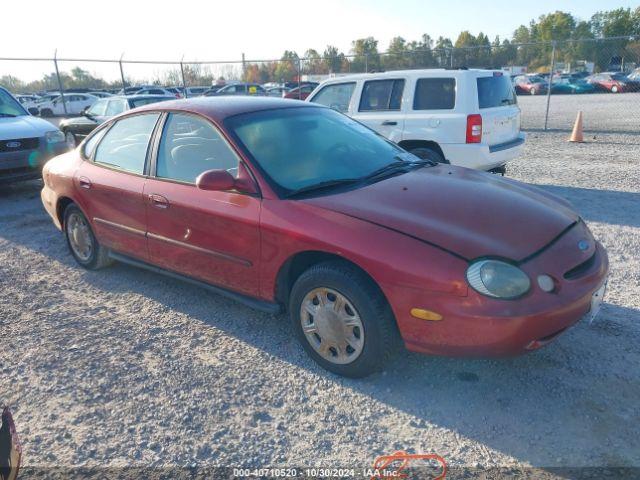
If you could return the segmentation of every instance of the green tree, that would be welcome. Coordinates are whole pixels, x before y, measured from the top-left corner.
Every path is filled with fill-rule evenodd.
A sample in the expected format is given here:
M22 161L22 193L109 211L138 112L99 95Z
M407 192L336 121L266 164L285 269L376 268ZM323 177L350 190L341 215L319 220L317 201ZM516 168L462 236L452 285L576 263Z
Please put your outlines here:
M352 54L355 55L351 63L352 69L357 72L372 71L380 70L380 60L378 50L378 40L372 37L363 38L352 41Z

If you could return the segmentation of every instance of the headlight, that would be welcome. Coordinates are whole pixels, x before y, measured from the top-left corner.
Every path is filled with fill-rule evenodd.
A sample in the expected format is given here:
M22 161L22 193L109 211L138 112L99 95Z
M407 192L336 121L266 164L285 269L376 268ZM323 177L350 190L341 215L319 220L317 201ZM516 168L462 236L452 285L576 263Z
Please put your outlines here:
M466 276L470 286L480 293L490 297L504 299L513 299L525 294L529 291L531 284L528 277L520 268L505 262L497 260L481 260L472 264L467 270Z
M45 136L47 144L60 143L65 141L65 135L59 130L55 130L57 131L52 131L46 132Z

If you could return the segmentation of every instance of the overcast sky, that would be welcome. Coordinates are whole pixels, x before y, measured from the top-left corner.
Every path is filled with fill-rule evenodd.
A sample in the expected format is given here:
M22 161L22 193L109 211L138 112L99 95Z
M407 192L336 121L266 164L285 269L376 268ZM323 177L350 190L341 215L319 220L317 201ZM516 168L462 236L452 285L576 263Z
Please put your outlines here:
M638 6L638 1L553 0L517 1L441 0L326 0L298 2L239 0L190 1L104 0L47 2L30 0L5 0L1 8L3 21L0 40L0 57L33 56L52 56L56 47L61 57L118 58L124 52L129 59L178 60L184 55L186 60L239 60L243 51L249 59L266 59L279 58L285 49L295 50L302 55L307 48L314 48L321 52L328 43L346 52L351 48L351 40L372 35L380 41L379 48L385 50L391 37L400 35L409 40L418 39L424 32L435 38L441 35L454 39L461 30L470 30L474 35L481 31L492 39L497 35L503 38L510 37L515 28L543 14L560 9L586 20L598 10ZM0 75L12 74L30 81L51 70L51 64L28 64L0 61ZM113 79L117 76L117 67L83 63L81 67ZM158 67L135 67L137 73L149 72ZM71 65L62 65L65 70Z

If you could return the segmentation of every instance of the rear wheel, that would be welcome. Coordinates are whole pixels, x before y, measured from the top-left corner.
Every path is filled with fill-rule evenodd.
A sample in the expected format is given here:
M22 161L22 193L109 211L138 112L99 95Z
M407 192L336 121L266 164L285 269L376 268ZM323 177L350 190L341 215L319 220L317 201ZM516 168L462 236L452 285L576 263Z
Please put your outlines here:
M113 262L108 256L108 249L99 244L92 231L89 223L82 211L74 204L70 204L65 210L64 217L64 227L65 235L70 251L77 262L83 267L90 270L94 270L102 268Z
M613 93L617 93L618 91L618 87L615 85L611 87L611 92Z
M52 110L48 108L43 108L40 113L42 117L52 117L53 115L53 114Z
M410 154L411 153L419 158L424 160L428 160L432 161L436 163L449 163L445 159L439 152L432 148L426 147L419 147L414 149L410 150Z
M353 266L337 261L332 261L313 266L299 277L291 291L289 309L292 325L299 340L308 354L325 369L337 374L354 378L364 377L379 370L397 345L398 335L394 317L386 301L377 287L366 275Z
M536 95L537 93L537 91L535 87L530 89L530 94L532 95Z

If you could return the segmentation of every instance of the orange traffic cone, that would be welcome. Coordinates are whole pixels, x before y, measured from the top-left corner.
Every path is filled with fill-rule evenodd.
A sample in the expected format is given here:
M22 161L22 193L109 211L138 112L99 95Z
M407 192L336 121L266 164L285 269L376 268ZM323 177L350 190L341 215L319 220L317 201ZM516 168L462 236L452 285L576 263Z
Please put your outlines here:
M579 111L576 119L572 133L568 141L571 142L577 142L581 143L584 141L583 134L583 128L582 111Z

